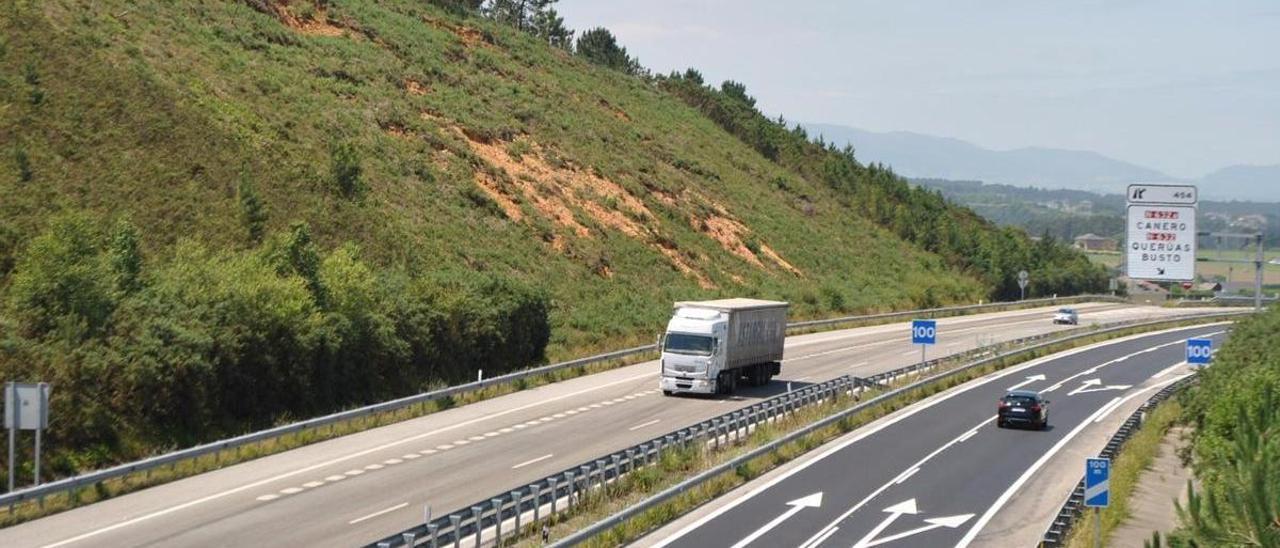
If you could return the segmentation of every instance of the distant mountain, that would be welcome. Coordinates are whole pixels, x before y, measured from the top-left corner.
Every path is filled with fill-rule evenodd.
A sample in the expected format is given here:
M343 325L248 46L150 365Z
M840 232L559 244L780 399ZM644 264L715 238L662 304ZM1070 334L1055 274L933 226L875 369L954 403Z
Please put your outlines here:
M1104 156L1095 152L1031 147L1003 151L987 149L962 140L907 132L873 132L844 126L816 124L802 124L811 135L822 135L825 140L839 144L852 144L859 159L865 162L878 162L891 166L897 173L914 178L936 178L956 180L974 180L1020 186L1068 189L1121 194L1127 184L1135 182L1178 182L1176 178L1156 170ZM1280 201L1280 166L1232 166L1213 173L1191 183L1201 185L1201 197L1224 200Z
M1263 201L1280 201L1280 165L1257 166L1247 165L1233 165L1218 170L1204 176L1198 180L1201 196L1217 198Z

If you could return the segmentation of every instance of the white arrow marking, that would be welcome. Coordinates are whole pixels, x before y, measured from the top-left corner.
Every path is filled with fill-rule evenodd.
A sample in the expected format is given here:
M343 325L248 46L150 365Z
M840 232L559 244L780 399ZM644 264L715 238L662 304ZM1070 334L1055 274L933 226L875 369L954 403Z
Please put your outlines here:
M910 499L884 509L884 512L891 514L854 545L853 548L868 548L878 535L886 529L903 514L918 514L915 499Z
M962 525L974 517L974 514L965 514L959 515L934 518L923 520L931 525L929 525L895 534L884 538L875 540L866 544L859 544L858 548L868 548L898 540L917 534L942 527L956 528Z
M1008 391L1012 391L1037 381L1042 381L1046 380L1046 376L1042 374L1038 375L1028 376L1024 382L1015 385L1007 389Z
M813 494L787 503L791 508L757 530L737 543L733 545L733 548L743 548L779 525L788 519L806 508L816 508L821 506L823 492L818 492Z
M1124 390L1132 387L1129 385L1114 385L1100 386L1103 382L1099 379L1091 379L1083 382L1081 386L1074 390L1068 393L1068 396L1079 394L1098 392L1113 390ZM1099 386L1096 388L1089 388L1093 386Z

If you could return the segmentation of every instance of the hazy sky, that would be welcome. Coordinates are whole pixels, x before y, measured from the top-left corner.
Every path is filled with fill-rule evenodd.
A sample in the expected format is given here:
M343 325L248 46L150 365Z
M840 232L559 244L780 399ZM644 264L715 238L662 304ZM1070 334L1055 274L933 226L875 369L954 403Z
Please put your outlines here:
M875 131L901 130L960 138L995 150L1032 146L1089 150L1157 169L1177 177L1195 177L1229 164L1280 164L1280 1L1136 0L1089 1L1011 0L890 1L668 0L561 0L557 7L572 29L607 26L643 65L659 73L695 66L711 82L741 80L767 115L784 114L788 120L847 125Z

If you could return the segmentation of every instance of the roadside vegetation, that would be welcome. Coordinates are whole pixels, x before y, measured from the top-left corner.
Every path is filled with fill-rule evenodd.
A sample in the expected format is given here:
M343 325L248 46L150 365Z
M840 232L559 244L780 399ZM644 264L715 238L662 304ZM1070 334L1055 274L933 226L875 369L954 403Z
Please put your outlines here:
M761 116L740 84L706 87L691 74L653 77L605 29L567 30L548 1L246 0L192 4L152 0L16 0L0 13L0 269L0 379L53 383L52 424L46 440L46 479L301 418L530 365L651 341L674 300L743 296L790 300L794 319L927 307L1017 295L1015 273L1032 270L1031 296L1102 290L1106 277L1072 250L993 225L927 191L913 190L896 175Z
M1273 307L1264 313L1237 323L1229 340L1214 357L1214 363L1202 372L1199 384L1184 399L1184 419L1194 427L1190 456L1200 489L1188 484L1188 502L1178 507L1180 527L1163 540L1157 536L1153 544L1180 547L1241 546L1280 547L1280 370L1280 307Z

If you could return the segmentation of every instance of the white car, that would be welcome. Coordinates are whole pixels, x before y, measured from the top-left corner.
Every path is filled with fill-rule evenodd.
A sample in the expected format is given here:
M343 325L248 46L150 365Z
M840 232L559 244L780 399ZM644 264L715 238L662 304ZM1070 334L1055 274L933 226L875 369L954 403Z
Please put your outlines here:
M1078 314L1074 309L1068 308L1062 308L1057 311L1053 317L1053 324L1061 324L1078 325Z

